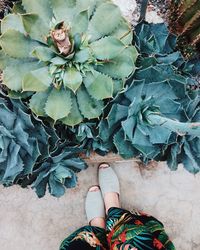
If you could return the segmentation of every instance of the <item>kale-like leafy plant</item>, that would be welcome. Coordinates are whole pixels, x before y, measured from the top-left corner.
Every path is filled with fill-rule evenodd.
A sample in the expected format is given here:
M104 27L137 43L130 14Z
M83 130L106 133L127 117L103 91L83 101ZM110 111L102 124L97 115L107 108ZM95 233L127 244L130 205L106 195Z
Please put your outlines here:
M86 169L86 163L78 157L78 153L82 152L80 148L76 146L70 147L64 144L65 145L60 146L45 159L45 161L39 164L33 173L32 179L36 178L32 184L32 188L36 190L38 197L43 197L45 194L48 185L49 193L54 196L59 197L65 194L65 188L71 188L76 187L77 183L77 178L76 174L82 170Z
M200 160L198 151L200 146L200 119L199 114L200 104L199 91L189 90L188 85L197 83L190 75L192 65L188 66L181 56L180 52L174 52L174 47L176 43L176 38L170 34L164 24L153 24L141 23L136 28L136 42L142 56L138 60L137 64L138 68L133 76L129 81L129 87L113 101L106 120L101 121L99 127L100 130L99 135L103 142L113 141L118 153L124 158L139 157L145 162L152 159L159 160L167 160L171 169L177 169L178 163L183 162L186 169L192 173L196 173L200 171Z
M61 143L54 130L44 125L41 120L31 115L25 106L19 100L11 100L3 95L1 95L0 100L0 183L6 186L18 184L25 188L30 185L35 189L38 196L42 197L45 193L47 185L49 186L49 192L54 196L59 197L64 194L65 188L71 188L75 186L77 182L76 173L86 168L85 162L77 157L82 148L69 146L69 142Z
M28 112L26 108L20 101L10 100L2 95L0 98L0 182L7 186L17 182L21 178L26 175L32 172L37 161L42 160L49 155L50 150L50 134L53 134L51 144L55 144L58 139L56 135L52 130L45 128L45 125L39 120L31 116Z
M85 118L89 119L98 118L101 114L104 107L104 99L112 98L117 93L124 88L124 81L135 69L134 64L137 57L137 52L135 47L131 45L132 41L132 34L131 27L122 16L118 7L108 0L56 0L22 0L20 4L15 5L13 9L13 13L6 16L1 23L1 29L0 46L2 47L1 56L2 60L1 65L3 69L3 82L11 91L10 96L27 92L30 97L30 107L35 114L39 116L46 116L51 118L55 121L59 120L64 124L72 126L80 123Z

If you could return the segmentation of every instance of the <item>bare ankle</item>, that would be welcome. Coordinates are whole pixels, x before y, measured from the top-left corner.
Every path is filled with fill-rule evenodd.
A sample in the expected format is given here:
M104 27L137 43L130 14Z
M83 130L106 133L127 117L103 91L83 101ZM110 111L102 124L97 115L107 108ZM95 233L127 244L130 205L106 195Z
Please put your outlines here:
M96 218L92 219L92 221L90 223L91 226L98 227L105 229L106 227L105 223L105 219L103 218Z
M120 206L119 195L116 193L106 193L104 199L106 211L106 215L108 212L108 211L111 207L115 207L120 208Z

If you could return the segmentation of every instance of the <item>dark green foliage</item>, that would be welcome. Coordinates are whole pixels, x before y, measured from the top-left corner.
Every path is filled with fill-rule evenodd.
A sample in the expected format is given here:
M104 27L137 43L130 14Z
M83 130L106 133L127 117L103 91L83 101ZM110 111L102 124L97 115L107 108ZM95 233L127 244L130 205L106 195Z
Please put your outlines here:
M39 164L40 166L34 171L34 175L37 175L36 179L31 186L36 190L36 192L39 197L43 197L45 194L47 186L48 184L49 191L51 195L58 197L62 196L65 192L65 188L72 188L76 186L77 182L77 178L76 173L80 172L81 170L86 169L86 165L84 161L77 157L77 155L81 150L77 147L67 147L67 145L61 146L55 151L51 153L51 154L43 163Z
M137 63L138 69L129 81L129 87L115 99L106 120L100 122L99 126L100 130L99 136L107 135L107 142L113 141L118 152L123 158L140 157L145 163L152 159L159 160L168 160L170 169L177 169L178 163L183 162L186 169L193 173L197 173L200 169L199 146L200 148L200 119L199 115L200 103L199 92L187 88L191 84L197 84L195 80L191 75L193 71L193 65L185 62L179 52L175 52L176 38L170 34L164 24L152 24L142 23L137 26L135 33L137 46L141 53Z
M69 143L62 143L52 128L46 126L42 121L30 114L28 109L23 105L21 101L15 100L11 100L2 94L0 97L0 183L5 186L9 186L14 184L18 184L24 187L26 187L31 184L40 198L45 194L47 183L49 186L49 190L52 195L59 197L64 194L65 188L71 188L75 186L77 181L76 173L86 168L85 162L77 157L81 150L81 148L75 147L69 147Z
M0 166L0 179L2 184L6 185L11 185L19 179L25 175L32 172L35 164L38 159L41 160L48 156L50 148L49 139L50 136L42 122L37 119L32 117L28 112L26 108L20 101L10 100L1 95L0 100Z

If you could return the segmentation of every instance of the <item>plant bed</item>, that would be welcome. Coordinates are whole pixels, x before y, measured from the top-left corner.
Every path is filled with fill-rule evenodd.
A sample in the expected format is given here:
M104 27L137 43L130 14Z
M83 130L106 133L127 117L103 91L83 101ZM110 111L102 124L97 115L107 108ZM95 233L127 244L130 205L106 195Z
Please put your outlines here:
M0 67L3 72L3 80L1 85L0 112L0 183L6 186L17 184L24 188L30 186L34 189L39 197L43 197L47 189L54 196L59 197L63 195L66 188L76 187L77 179L76 174L87 167L85 162L114 161L124 159L132 159L147 164L152 161L167 161L170 170L176 170L179 163L183 163L185 169L194 174L200 172L200 102L197 64L185 59L177 48L177 39L175 35L170 33L165 23L149 24L143 20L132 30L131 26L122 16L118 7L108 0L79 0L75 1L61 0L56 2L47 0L39 1L22 0L13 5L12 13L5 16L1 22L0 51Z

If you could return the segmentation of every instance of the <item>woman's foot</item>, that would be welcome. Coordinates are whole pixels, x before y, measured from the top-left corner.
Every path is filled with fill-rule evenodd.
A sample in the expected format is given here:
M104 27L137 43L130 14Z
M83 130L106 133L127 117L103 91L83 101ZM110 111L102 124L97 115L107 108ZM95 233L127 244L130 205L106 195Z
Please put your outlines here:
M106 213L107 214L109 209L112 207L115 207L120 208L119 193L119 183L118 178L113 169L107 163L103 163L99 165L99 180L100 186L103 192L103 196L105 205Z
M89 189L88 194L86 200L86 211L88 219L89 224L92 226L99 227L104 229L106 228L105 219L105 210L103 202L103 197L102 199L100 188L97 186L93 186Z

